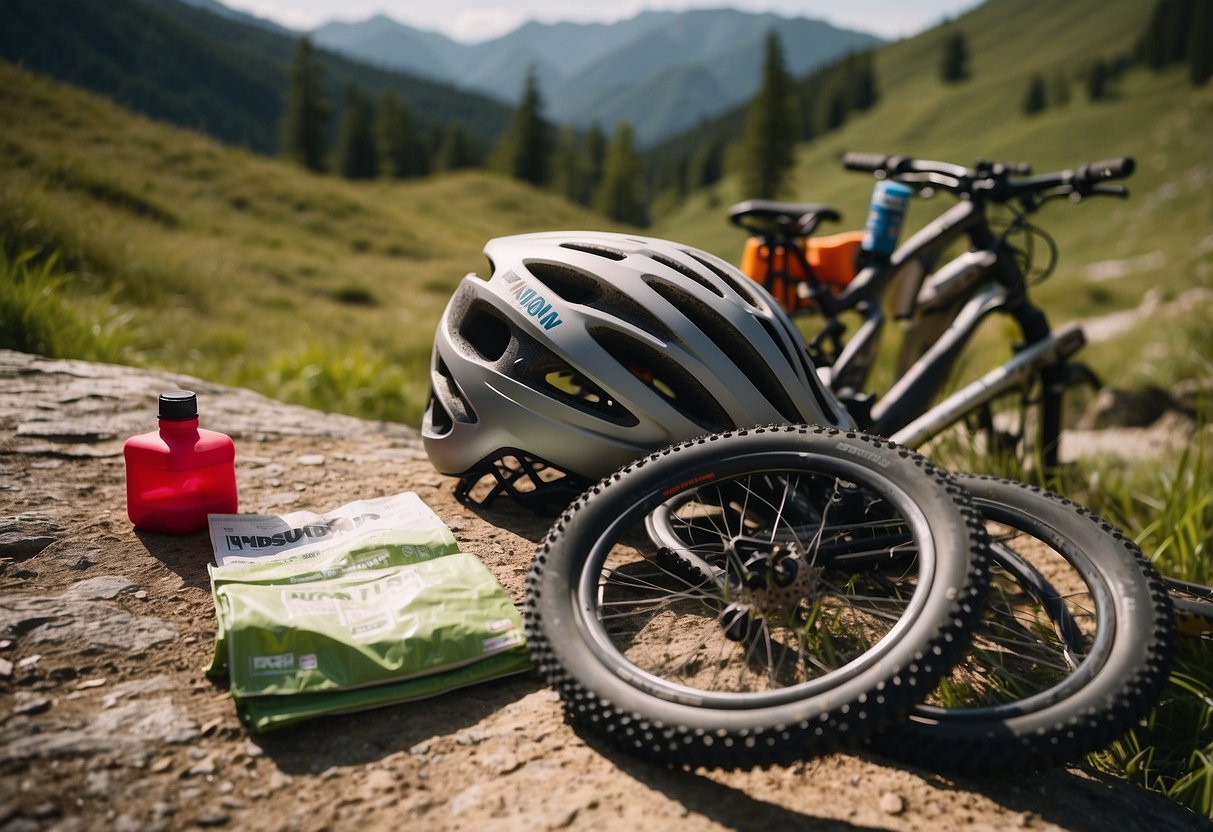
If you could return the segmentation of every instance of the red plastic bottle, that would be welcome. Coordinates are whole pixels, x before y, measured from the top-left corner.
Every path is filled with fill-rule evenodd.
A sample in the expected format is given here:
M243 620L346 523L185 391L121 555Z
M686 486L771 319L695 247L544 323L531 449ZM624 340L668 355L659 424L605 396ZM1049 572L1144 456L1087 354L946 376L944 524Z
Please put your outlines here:
M199 428L196 393L189 391L172 391L159 396L159 430L129 438L124 445L126 469L128 517L138 529L184 535L205 528L208 513L236 513L238 504L234 462L235 450L233 441L225 434Z

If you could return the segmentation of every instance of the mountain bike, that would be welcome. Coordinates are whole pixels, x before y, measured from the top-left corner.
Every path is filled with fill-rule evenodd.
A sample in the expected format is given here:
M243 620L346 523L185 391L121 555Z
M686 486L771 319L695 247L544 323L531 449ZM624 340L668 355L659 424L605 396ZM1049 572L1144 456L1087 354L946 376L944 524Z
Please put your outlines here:
M1127 197L1127 190L1108 181L1130 177L1136 165L1129 156L1032 177L1024 164L978 162L973 168L903 156L851 153L843 156L844 168L907 184L928 196L941 189L959 200L885 258L862 262L859 232L834 235L818 244L813 235L821 223L841 220L838 210L823 204L749 200L730 207L729 220L752 233L742 268L769 290L790 314L820 317L822 325L809 344L810 354L840 398L849 405L860 426L916 449L950 427L966 422L1000 449L1015 451L1049 471L1057 467L1064 393L1075 384L1099 385L1089 368L1071 358L1086 343L1080 325L1051 330L1045 313L1030 300L1029 288L1053 272L1058 251L1051 237L1027 218L1053 199L1077 202L1089 196ZM1014 321L1020 334L1012 358L940 401L936 401L980 323L995 312ZM1213 630L1213 588L1164 577L1179 612L1181 633L1204 636ZM889 388L878 399L866 390L888 314L904 323L905 341ZM850 341L842 341L844 312L858 312L862 322ZM1033 240L1045 242L1049 263L1035 268ZM959 239L969 245L940 264ZM993 209L1004 208L1009 216L995 220ZM1010 399L1011 414L999 401Z
M821 223L841 219L836 209L820 204L750 200L731 207L730 221L750 232L758 269L748 269L792 314L816 316L821 325L808 344L812 360L864 429L916 448L951 427L968 422L990 452L1009 451L1049 472L1058 466L1063 396L1073 385L1098 383L1091 371L1070 359L1086 341L1077 324L1053 331L1043 310L1032 301L1028 288L1052 272L1058 251L1046 233L1028 219L1050 201L1064 198L1075 202L1097 195L1126 196L1127 190L1108 181L1130 176L1135 166L1131 157L1030 177L1023 166L980 162L972 168L902 156L848 153L844 166L908 185L921 194L947 191L958 200L883 259L871 259L851 273L820 275L809 260L814 248L812 235ZM943 398L980 325L995 313L1011 321L1019 334L1011 358ZM891 385L877 397L868 387L888 316L904 322L905 339ZM845 339L844 313L856 313L861 320L853 335ZM1045 240L1049 262L1036 264L1036 241ZM961 243L964 251L950 254Z
M967 654L929 640L916 646L912 661L872 688L871 657L883 655L885 640L925 625L911 599L933 584L934 550L873 480L857 482L814 457L807 427L716 436L657 453L602 482L567 510L537 555L528 580L528 633L536 663L564 698L568 712L626 747L671 763L752 766L837 748L866 735L883 752L911 761L981 769L1049 764L1102 747L1147 713L1169 670L1175 626L1167 590L1139 550L1105 522L1054 493L995 478L959 477L990 543L986 591L965 608ZM881 294L900 278L913 286L911 310L961 310L965 323L931 362L955 358L982 317L1003 309L1035 340L1001 374L1042 375L1073 353L1027 300L1023 271L971 202L947 213L884 264L871 264L835 294L807 280L771 286L832 320L852 305L866 316L858 335L843 345L837 325L806 346L828 380L868 425L915 421L896 408L864 410L865 398L847 385L865 381L883 319ZM773 252L811 230L833 211L822 205L750 202L739 215ZM985 244L984 254L926 276L951 241L965 235ZM942 377L907 373L899 395L921 408ZM983 408L1013 387L990 378L964 401ZM1091 185L1088 177L1038 177L1024 193ZM1114 167L1089 167L1096 185ZM899 470L891 458L876 456L882 465Z

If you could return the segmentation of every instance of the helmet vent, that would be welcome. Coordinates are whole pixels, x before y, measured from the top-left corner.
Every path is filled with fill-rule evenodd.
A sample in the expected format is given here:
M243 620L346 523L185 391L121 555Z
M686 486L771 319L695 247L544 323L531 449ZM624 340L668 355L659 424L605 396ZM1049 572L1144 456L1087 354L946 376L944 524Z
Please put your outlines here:
M653 335L667 340L673 337L668 326L654 313L611 282L594 274L564 265L538 261L526 263L529 273L543 283L546 290L568 302L592 307Z
M487 304L478 301L472 304L458 324L458 334L484 361L495 362L501 359L509 345L511 339L509 326Z
M589 333L602 348L684 417L710 432L716 432L735 427L724 409L694 376L667 354L631 337L616 329L594 328Z
M581 243L573 243L568 242L560 244L560 247L602 257L616 261L620 261L626 258L626 254L617 250L599 246L593 246Z
M581 409L620 425L631 426L638 424L638 419L604 390L566 364L562 364L549 368L542 378L551 394Z
M802 418L769 361L755 345L718 313L696 298L684 292L681 288L655 280L650 287L679 310L692 323L745 374L767 402L772 406L789 422L799 422Z
M476 419L472 408L453 378L445 362L439 360L435 369L428 410L432 427L437 434L446 434L451 430L455 421L466 423L474 423Z
M771 339L783 355L790 366L806 372L812 372L807 360L802 351L796 351L801 354L792 354L779 330L769 319L759 317L759 321L767 331Z
M687 255L692 257L715 274L740 296L751 306L761 308L747 284L752 283L747 279L738 279L737 275L723 270L717 265L703 258L692 252L686 252Z
M448 412L432 389L427 406L428 421L435 435L444 436L450 433L453 426L453 420Z
M759 318L770 334L772 339L784 353L792 365L797 367L809 377L815 376L816 371L808 357L806 350L802 348L805 342L803 336L789 321L783 325L778 325L778 321L773 321L766 318ZM787 342L788 338L792 342L790 351Z
M654 253L649 254L653 260L677 272L720 297L724 297L724 293L718 286L714 285L702 275L684 264L664 256Z
M543 262L526 262L527 270L547 288L564 300L572 303L588 304L599 298L602 294L600 286L594 277L576 269L567 266Z

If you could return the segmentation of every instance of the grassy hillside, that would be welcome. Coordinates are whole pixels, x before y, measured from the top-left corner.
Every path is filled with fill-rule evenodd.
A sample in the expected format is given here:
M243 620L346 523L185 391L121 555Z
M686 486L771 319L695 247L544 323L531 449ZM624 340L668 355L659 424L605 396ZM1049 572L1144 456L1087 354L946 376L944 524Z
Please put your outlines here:
M1160 75L1133 68L1116 83L1110 100L1090 102L1084 87L1085 72L1098 57L1110 60L1130 52L1149 16L1152 4L1131 0L1070 0L1064 4L1030 0L993 0L954 22L876 53L881 97L875 109L851 119L841 130L800 148L791 198L830 203L843 210L845 228L861 227L872 182L868 175L842 171L839 159L848 150L904 154L969 164L979 158L1029 162L1038 173L1128 154L1138 161L1128 200L1093 199L1078 205L1055 202L1036 215L1036 221L1056 239L1062 255L1057 270L1036 295L1059 321L1136 306L1146 291L1156 288L1171 296L1192 285L1213 286L1213 88L1193 89L1182 69ZM701 194L652 229L656 234L697 244L728 258L738 258L744 234L725 221L725 207L746 196L727 178L710 194ZM948 86L938 79L943 38L953 27L965 33L970 57L970 79ZM1040 73L1052 87L1066 78L1071 100L1030 118L1021 112L1031 74ZM912 203L908 220L911 231L951 204L947 196Z
M4 59L111 98L130 109L220 138L224 142L271 155L278 147L277 130L299 35L285 30L255 25L174 0L0 0L0 54ZM489 146L508 122L512 108L484 95L463 90L455 86L359 63L321 49L314 55L323 68L323 82L329 101L339 107L352 83L376 101L389 89L407 103L417 135L458 122L477 145ZM329 125L335 135L335 118Z
M105 336L103 355L82 355L170 369L256 389L273 397L418 424L428 383L425 371L437 318L460 277L483 266L480 248L491 236L557 227L602 226L601 220L548 194L488 174L468 173L413 183L355 183L316 175L130 114L104 101L14 67L0 63L0 229L9 273L0 279L45 294L47 314L64 320L77 315L85 329Z

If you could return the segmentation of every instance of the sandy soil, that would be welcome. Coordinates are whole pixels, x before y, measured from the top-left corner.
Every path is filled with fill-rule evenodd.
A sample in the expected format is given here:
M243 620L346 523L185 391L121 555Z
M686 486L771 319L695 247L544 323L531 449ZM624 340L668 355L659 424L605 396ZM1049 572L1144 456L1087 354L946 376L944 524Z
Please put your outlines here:
M236 439L242 511L329 510L351 500L414 490L448 524L466 550L479 555L520 605L529 559L550 521L504 504L473 512L454 500L451 480L434 473L410 429L291 408L249 393L173 376L0 353L0 830L355 829L812 829L817 830L1206 829L1207 823L1165 799L1078 766L974 780L901 766L873 755L835 755L770 769L735 772L671 771L622 753L566 725L559 700L532 672L419 702L318 720L280 734L252 735L239 721L227 690L202 674L214 643L215 621L206 568L211 552L205 533L178 537L135 532L126 519L122 439L154 427L154 400L158 391L183 386L198 390L204 424Z

